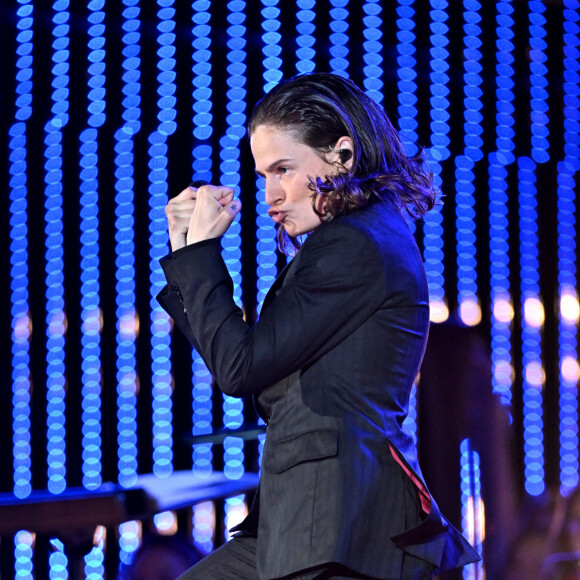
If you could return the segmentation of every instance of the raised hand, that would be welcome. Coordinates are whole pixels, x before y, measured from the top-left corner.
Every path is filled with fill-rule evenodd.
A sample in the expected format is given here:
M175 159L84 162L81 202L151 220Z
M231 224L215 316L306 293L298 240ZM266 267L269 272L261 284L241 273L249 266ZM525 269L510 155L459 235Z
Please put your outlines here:
M226 231L241 208L241 202L233 198L234 190L229 187L208 185L197 188L189 186L168 202L165 211L168 221L169 234L172 251L202 240L221 236Z
M204 185L197 190L195 207L190 220L186 238L187 245L207 239L219 237L225 233L241 209L241 202L233 198L234 192L232 188L224 186Z
M167 217L170 241L172 252L187 245L187 235L191 218L195 207L197 190L195 187L189 186L168 202L165 208L165 212Z

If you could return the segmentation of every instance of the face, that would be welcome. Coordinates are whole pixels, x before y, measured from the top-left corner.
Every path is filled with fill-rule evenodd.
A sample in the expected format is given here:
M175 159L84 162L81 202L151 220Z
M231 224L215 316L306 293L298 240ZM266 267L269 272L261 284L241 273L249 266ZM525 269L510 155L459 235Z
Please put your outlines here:
M251 146L257 173L266 179L266 192L265 201L270 207L268 213L273 220L281 225L292 238L312 231L324 222L324 218L317 215L314 211L312 201L316 194L308 188L309 178L324 177L335 172L332 164L336 155L331 152L328 159L324 159L312 148L298 142L288 133L273 126L259 125L254 131L251 137ZM322 210L323 199L319 196L317 210Z

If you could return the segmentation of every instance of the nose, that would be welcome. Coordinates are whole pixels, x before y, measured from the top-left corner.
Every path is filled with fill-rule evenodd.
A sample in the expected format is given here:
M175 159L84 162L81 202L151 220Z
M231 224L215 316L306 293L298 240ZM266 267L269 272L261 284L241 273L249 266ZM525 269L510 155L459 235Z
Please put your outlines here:
M265 191L265 201L267 205L273 207L281 202L285 198L284 192L280 185L279 181L274 177L272 178L266 178Z

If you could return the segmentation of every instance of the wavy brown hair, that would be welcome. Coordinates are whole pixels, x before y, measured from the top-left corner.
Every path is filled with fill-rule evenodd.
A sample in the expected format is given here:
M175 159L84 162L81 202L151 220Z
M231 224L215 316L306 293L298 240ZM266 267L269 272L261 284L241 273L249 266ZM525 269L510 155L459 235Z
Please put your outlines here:
M438 195L422 151L415 156L407 156L398 134L383 109L351 81L333 73L311 73L297 76L284 81L271 90L255 107L249 121L248 132L250 137L259 125L273 126L288 133L295 140L314 149L324 158L342 136L349 136L353 144L352 166L348 170L343 163L336 162L336 174L312 177L308 186L313 192L313 208L316 213L332 218L351 213L377 200L388 200L407 212L413 219L418 219L434 206ZM280 249L287 253L300 247L300 241L287 235L283 227L278 228L278 241ZM318 194L325 198L323 215L315 208Z

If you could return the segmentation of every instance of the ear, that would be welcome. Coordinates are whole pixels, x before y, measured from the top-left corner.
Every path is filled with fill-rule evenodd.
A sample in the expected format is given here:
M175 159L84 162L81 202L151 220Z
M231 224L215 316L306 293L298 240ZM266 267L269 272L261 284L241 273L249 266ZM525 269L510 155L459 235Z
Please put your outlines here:
M352 167L354 154L354 149L352 141L349 136L341 136L332 148L332 155L331 162L337 162L349 171Z

